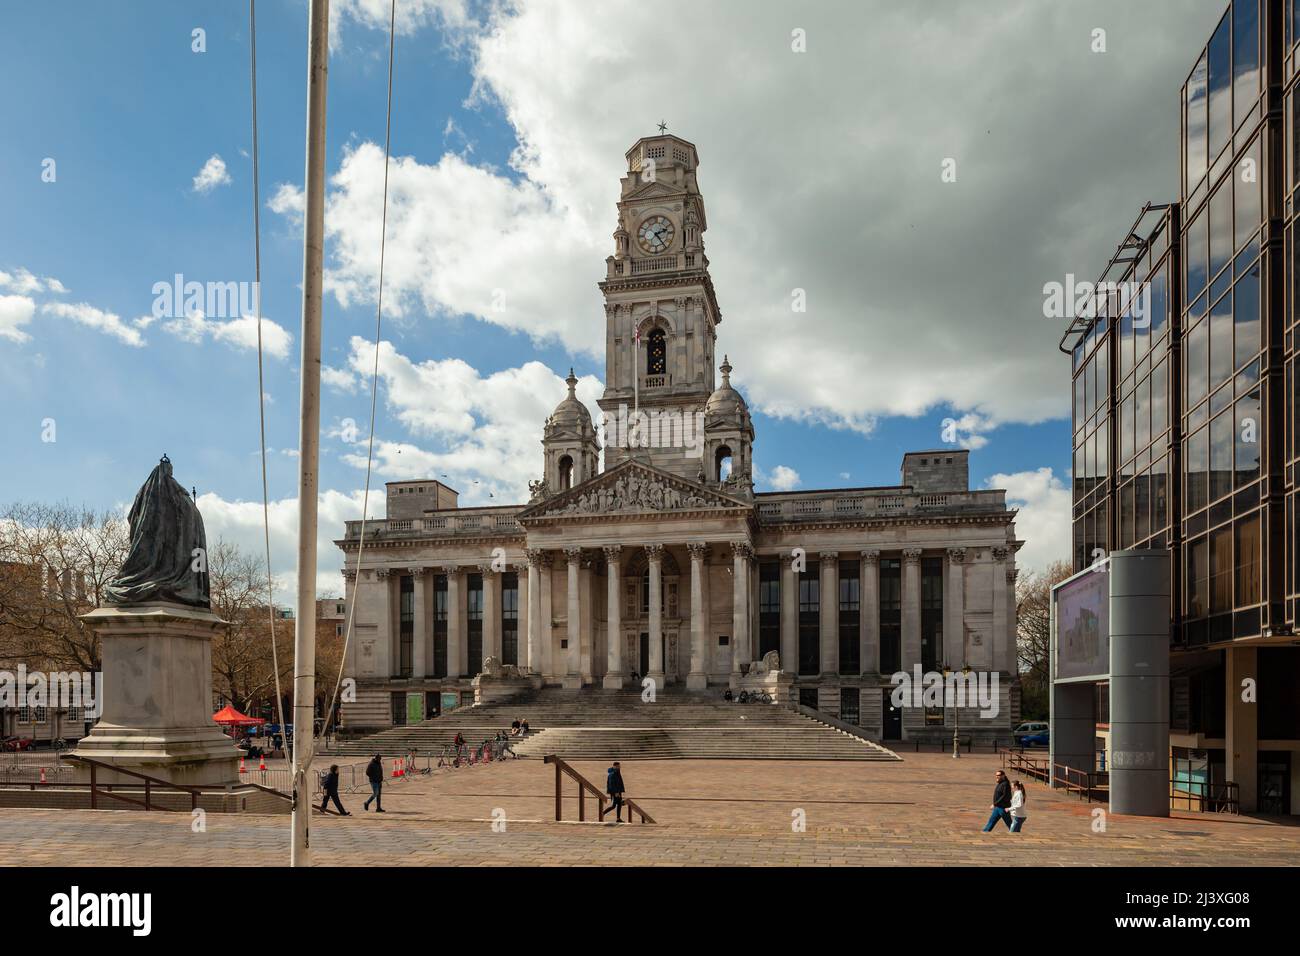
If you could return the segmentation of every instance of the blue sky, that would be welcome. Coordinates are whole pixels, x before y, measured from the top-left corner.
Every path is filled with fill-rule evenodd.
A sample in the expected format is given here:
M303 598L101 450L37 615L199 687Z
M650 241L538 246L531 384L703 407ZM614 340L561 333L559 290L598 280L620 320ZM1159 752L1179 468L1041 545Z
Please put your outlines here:
M1029 565L1064 555L1068 515L1068 364L1054 348L1061 329L1040 314L1043 282L1096 274L1143 199L1170 199L1176 187L1177 89L1219 6L1175 1L1156 13L1118 4L988 4L982 15L960 5L825 4L812 11L685 5L506 4L490 8L454 0L399 0L389 252L376 481L446 472L467 501L514 502L541 469L540 428L573 365L591 402L604 379L601 279L626 148L660 121L698 146L710 228L705 237L724 317L718 339L754 412L761 491L781 465L805 488L896 484L903 451L939 445L943 418L960 419L976 488L999 479L1022 508ZM129 4L4 5L0 65L9 94L0 107L0 428L7 464L0 499L125 504L165 450L183 484L197 486L209 531L256 549L260 531L256 354L238 317L148 321L158 281L251 281L253 264L248 22L245 4L134 0ZM329 290L325 309L322 486L322 581L337 581L338 556L326 543L358 509L365 446L345 441L348 418L366 432L369 362L384 114L387 3L339 0L334 6L329 98ZM258 2L263 309L276 353L266 356L267 431L277 573L291 572L302 247L294 206L303 171L306 4L300 0ZM1108 27L1111 49L1102 57L1087 49L1092 25ZM807 289L809 312L792 316L785 300L793 287ZM940 183L940 162L956 156L958 183ZM511 309L495 315L487 304L501 288ZM807 52L791 50L792 30L806 30ZM195 185L203 168L220 169L207 189ZM206 52L192 51L194 29L205 30Z

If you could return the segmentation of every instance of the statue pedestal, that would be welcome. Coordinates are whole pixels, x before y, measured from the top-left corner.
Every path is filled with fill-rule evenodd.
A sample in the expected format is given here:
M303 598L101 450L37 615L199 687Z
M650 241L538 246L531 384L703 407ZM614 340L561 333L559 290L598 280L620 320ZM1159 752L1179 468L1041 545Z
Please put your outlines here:
M238 783L238 750L212 719L211 640L227 623L209 610L168 603L102 607L81 616L100 636L103 673L102 715L88 736L80 740L72 754L183 785L220 786ZM141 784L140 780L99 768L96 781L103 783ZM89 767L81 764L78 777L89 781Z

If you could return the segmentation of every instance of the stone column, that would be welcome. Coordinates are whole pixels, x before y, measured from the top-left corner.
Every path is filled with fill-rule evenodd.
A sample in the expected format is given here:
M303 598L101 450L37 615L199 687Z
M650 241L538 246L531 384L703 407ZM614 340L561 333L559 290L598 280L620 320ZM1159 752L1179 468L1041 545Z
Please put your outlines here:
M689 542L687 548L690 556L691 572L691 646L690 669L687 680L687 687L691 690L705 690L708 686L706 656L707 610L705 603L703 578L705 573L708 545L702 542Z
M567 649L564 662L564 687L581 687L581 676L579 672L579 650L581 638L580 619L580 572L581 548L568 548L564 551L567 562Z
M488 657L494 657L499 661L501 656L500 641L500 597L501 577L495 570L491 563L483 563L478 569L482 576L483 598L482 633L482 652L485 661ZM482 662L473 662L476 672L482 670Z
M862 673L868 675L878 674L880 670L879 609L879 550L863 550L860 555L861 561L861 586L860 595L861 618L860 622L861 660Z
M902 670L910 674L914 665L921 664L921 611L920 560L922 552L920 548L907 548L902 551L902 601L901 616Z
M376 590L376 615L377 619L376 640L376 651L382 658L376 661L376 669L379 675L389 677L396 673L398 661L394 657L393 603L391 597L393 583L389 567L375 568Z
M653 679L655 690L665 687L666 676L664 672L662 616L662 580L661 575L663 544L652 544L645 546L648 558L649 584L648 604L649 608L649 673L643 676Z
M1258 804L1258 705L1253 698L1243 700L1244 692L1243 681L1249 678L1257 683L1259 678L1257 647L1230 647L1224 653L1225 665L1225 770L1226 780L1239 784L1240 811L1245 813L1256 812ZM1112 660L1116 653L1112 649Z
M465 616L462 612L463 589L463 571L455 565L447 565L442 569L447 578L447 632L448 636L447 663L448 678L456 678L464 676L468 653L466 623Z
M798 576L794 569L794 553L781 556L780 609L780 639L781 643L780 656L782 670L792 674L797 673L798 665Z
M512 563L508 569L516 573L517 593L516 605L517 621L516 654L515 664L520 668L521 673L528 673L528 607L530 599L530 590L528 576L528 562Z
M820 656L820 672L823 677L838 675L838 552L820 552L819 557L820 591L819 612Z
M584 685L594 681L595 634L594 629L595 607L594 580L594 557L588 553L580 560L580 626L579 669Z
M526 552L528 574L527 607L527 635L524 659L521 663L530 674L539 672L540 655L539 648L542 627L541 620L541 567L544 551L529 548Z
M428 635L430 620L428 596L426 590L426 576L424 567L411 567L407 569L413 580L413 623L412 646L412 666L411 677L416 678L424 678L427 673L426 643L430 640Z
M342 572L345 583L345 605L346 609L344 622L345 632L344 637L347 644L344 672L344 676L355 678L359 676L357 668L358 644L356 637L356 604L356 585L357 575L354 569L346 569ZM346 631L349 616L353 625L353 633L349 635ZM0 724L0 733L6 729Z
M1004 673L1012 673L1008 643L1008 630L1007 617L1008 579L1005 561L1009 550L1003 547L994 547L991 552L993 560L992 577L992 669Z
M602 685L608 689L622 689L626 677L622 655L623 639L621 629L621 545L603 547L607 573L607 669Z
M947 573L943 617L943 655L941 660L957 670L964 664L969 663L965 641L964 610L964 566L966 548L948 548L947 553Z
M733 575L732 676L732 684L738 686L740 676L746 669L751 659L749 643L750 634L748 608L749 586L749 557L753 552L748 542L733 542Z
M553 599L553 584L552 571L554 554L549 551L543 551L541 557L540 581L541 585L540 616L540 626L537 638L538 657L534 665L539 673L555 675L557 671L554 660L554 636L552 624L554 618Z

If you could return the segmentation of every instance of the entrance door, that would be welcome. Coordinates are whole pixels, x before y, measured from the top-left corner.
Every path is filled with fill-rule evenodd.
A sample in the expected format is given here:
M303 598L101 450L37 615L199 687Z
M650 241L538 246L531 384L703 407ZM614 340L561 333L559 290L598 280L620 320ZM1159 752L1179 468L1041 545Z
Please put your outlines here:
M883 739L887 741L898 741L902 739L902 708L895 707L891 699L893 689L882 691L883 697L882 707L883 717Z
M650 651L649 636L648 632L641 632L639 639L639 673L643 679L648 674L650 667Z
M412 725L417 724L425 719L424 709L425 697L424 693L421 692L417 693L408 693L406 697L406 725Z
M1259 756L1258 771L1258 812L1263 814L1283 815L1289 813L1290 795L1290 754L1286 752L1261 752Z

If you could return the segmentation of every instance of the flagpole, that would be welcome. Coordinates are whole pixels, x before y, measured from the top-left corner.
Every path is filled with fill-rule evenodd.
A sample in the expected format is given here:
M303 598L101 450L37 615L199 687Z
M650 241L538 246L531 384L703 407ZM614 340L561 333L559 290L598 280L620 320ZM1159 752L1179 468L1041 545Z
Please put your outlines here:
M291 866L310 866L309 824L312 808L309 774L314 755L315 639L317 556L318 489L323 255L329 0L310 0L307 126L306 130L305 217L301 334L299 476L298 498L299 512L294 659L294 684L293 785Z

